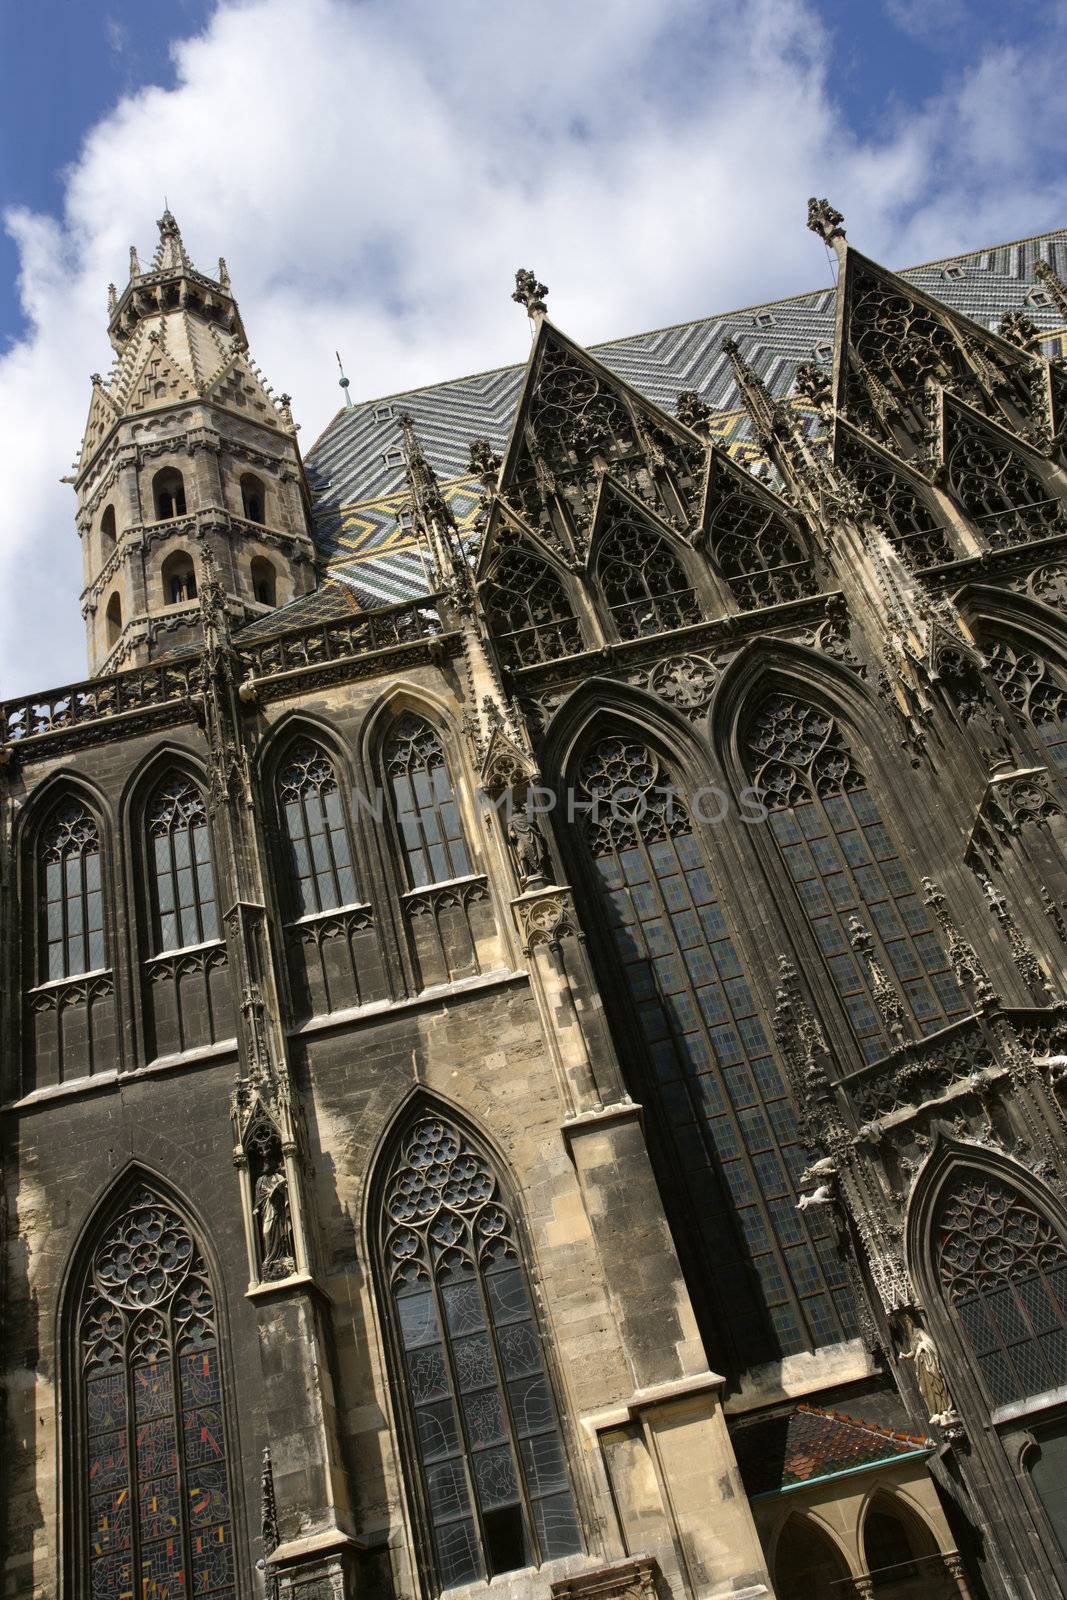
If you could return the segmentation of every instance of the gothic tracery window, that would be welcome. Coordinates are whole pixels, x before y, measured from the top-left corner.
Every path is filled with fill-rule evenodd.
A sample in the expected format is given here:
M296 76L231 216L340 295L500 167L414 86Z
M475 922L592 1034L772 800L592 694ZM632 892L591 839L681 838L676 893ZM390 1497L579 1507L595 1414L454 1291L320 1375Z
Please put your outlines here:
M1004 699L1021 721L1030 727L1053 770L1067 774L1067 689L1062 687L1050 665L1034 652L1023 650L999 638L989 652L988 659L992 676Z
M512 669L557 658L582 649L581 632L560 579L544 561L529 551L514 549L504 553L493 565L485 587L484 601L487 620L503 662Z
M61 804L42 833L38 846L41 871L41 977L54 980L97 970L106 964L101 850L98 826L86 807L74 798Z
M465 1133L441 1113L420 1114L400 1139L385 1180L378 1237L378 1257L392 1334L395 1379L408 1420L431 1537L438 1588L445 1589L573 1553L581 1543L553 1393L544 1364L515 1222L490 1161Z
M770 813L770 829L866 1058L873 1061L890 1047L872 996L870 974L852 949L849 922L854 913L876 938L889 973L895 977L923 1034L934 1032L968 1009L929 917L864 777L832 716L814 705L778 694L765 703L749 732L748 747L753 783Z
M797 1213L799 1178L806 1164L795 1111L770 1046L687 806L653 749L637 738L620 734L599 740L588 752L578 773L585 842L595 865L603 920L614 943L618 990L631 996L648 1084L641 1093L659 1104L664 1170L694 1234L699 1300L714 1286L739 1367L846 1338L854 1331L853 1312L822 1208Z
M354 904L359 899L344 808L333 763L320 747L307 739L301 739L290 748L279 771L277 784L290 851L296 913L300 916Z
M130 1596L195 1595L210 1600L234 1600L237 1593L218 1338L212 1286L204 1258L183 1219L171 1204L142 1183L131 1194L125 1209L105 1230L92 1255L80 1297L76 1345L80 1451L78 1493L83 1583L78 1592L94 1600L130 1600Z
M991 431L966 426L961 419L946 417L946 465L949 487L985 540L993 549L1045 538L1064 531L1066 524L1062 502L1030 466L1022 453L997 439Z
M472 870L446 759L439 737L429 723L413 713L405 713L394 726L384 746L384 765L392 790L394 811L411 887L415 888L469 875Z
M738 489L723 496L712 515L709 533L710 549L743 610L772 605L814 594L816 590L813 569L797 532L774 507Z
M857 488L868 500L891 542L914 568L919 570L955 560L956 553L947 530L937 519L926 500L907 478L866 447L842 432L840 462Z
M214 940L219 934L210 833L203 795L195 784L182 774L176 773L163 781L153 792L146 809L150 875L156 952L160 953Z
M1003 1405L1067 1386L1067 1249L1050 1222L1024 1194L998 1177L976 1169L961 1169L950 1179L939 1201L933 1229L936 1268L943 1294L994 1405Z
M630 639L672 630L701 620L702 612L684 571L665 538L651 526L635 520L621 520L611 530L601 544L596 563L598 581L621 638Z

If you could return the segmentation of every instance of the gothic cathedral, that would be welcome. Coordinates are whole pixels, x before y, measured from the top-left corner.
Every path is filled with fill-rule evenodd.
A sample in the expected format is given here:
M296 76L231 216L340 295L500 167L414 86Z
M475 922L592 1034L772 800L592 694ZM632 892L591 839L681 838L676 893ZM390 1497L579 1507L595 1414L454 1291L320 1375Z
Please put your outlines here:
M585 350L548 318L546 286L523 269L513 294L533 333L526 364L358 406L348 397L312 449L253 361L226 267L197 270L168 211L153 258L108 298L113 368L96 377L74 473L90 677L0 705L0 975L2 979L2 1574L8 1600L609 1600L1064 1600L1067 1583L1067 230L893 273L853 249L832 206L812 200L808 223L836 264L836 287Z

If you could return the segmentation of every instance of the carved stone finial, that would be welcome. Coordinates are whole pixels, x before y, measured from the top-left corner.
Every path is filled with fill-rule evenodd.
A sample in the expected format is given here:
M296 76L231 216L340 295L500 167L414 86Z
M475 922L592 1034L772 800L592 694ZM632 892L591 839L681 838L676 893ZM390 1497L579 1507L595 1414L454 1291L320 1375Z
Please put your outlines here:
M108 311L109 317L114 314L118 303L118 297L117 288L114 283L109 283L108 288Z
M698 433L705 433L711 416L711 409L695 390L684 390L678 394L675 406L675 414L683 424Z
M1055 303L1058 310L1062 316L1067 317L1067 287L1057 274L1049 262L1041 258L1035 264L1035 274L1048 291Z
M470 441L470 471L488 488L495 486L501 463L501 457L493 449L488 439L477 438Z
M1002 317L997 330L1001 336L1026 353L1033 353L1039 348L1041 333L1033 321L1025 312L1017 311L1006 312Z
M808 212L807 227L821 237L828 245L838 238L845 239L845 231L841 225L844 220L843 215L832 206L826 198L818 199L812 196L808 202Z
M218 281L221 287L229 289L231 283L230 276L225 258L221 256L218 259Z
M1045 970L1020 928L1006 897L998 891L986 873L980 872L978 876L991 910L1000 924L1009 946L1013 962L1033 998L1040 1004L1047 1004L1055 998Z
M856 915L849 918L848 929L851 946L868 970L872 997L886 1031L895 1048L908 1043L909 1033L905 1009L896 988L889 981L875 954L872 935Z
M99 372L95 372L90 375L90 381L94 388L102 385L103 380L101 375Z
M933 878L923 877L924 904L931 909L946 938L949 958L955 977L963 990L972 994L977 1005L984 1006L996 1001L998 997L989 978L972 945L962 937L950 916L943 891Z
M134 244L129 247L129 272L131 278L141 274L141 268L137 248Z
M798 365L796 373L796 390L798 395L812 403L820 411L830 406L832 395L831 375L828 370L814 362L805 362Z
M525 306L528 315L534 320L547 314L546 298L548 293L548 286L538 281L533 271L529 269L517 269L515 276L516 287L511 298L517 303Z

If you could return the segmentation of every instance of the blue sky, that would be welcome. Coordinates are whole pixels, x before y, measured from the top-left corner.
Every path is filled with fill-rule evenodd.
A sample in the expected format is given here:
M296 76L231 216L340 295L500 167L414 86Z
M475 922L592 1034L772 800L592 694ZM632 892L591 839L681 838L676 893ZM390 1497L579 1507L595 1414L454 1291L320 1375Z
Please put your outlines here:
M807 195L826 194L845 212L851 240L897 266L1066 223L1067 0L1009 6L974 0L539 0L537 7L484 0L0 0L0 408L17 471L0 480L0 694L18 693L84 673L80 563L69 490L58 482L79 447L93 370L107 372L106 283L123 280L131 240L150 254L165 194L194 257L209 271L226 254L255 356L276 388L291 391L306 447L338 404L333 349L342 348L358 398L522 359L528 330L508 298L515 266L529 264L552 286L552 316L585 343L812 287L828 277L822 245L803 229Z

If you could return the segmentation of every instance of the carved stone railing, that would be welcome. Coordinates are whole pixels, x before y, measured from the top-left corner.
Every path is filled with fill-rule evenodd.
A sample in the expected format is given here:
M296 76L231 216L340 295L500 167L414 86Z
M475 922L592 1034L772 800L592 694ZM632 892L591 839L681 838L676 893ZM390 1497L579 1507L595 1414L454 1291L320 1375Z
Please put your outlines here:
M413 951L423 988L481 974L498 966L502 960L502 951L487 881L484 876L470 876L409 891L402 897L404 916L411 933Z
M869 1124L903 1110L911 1110L945 1093L950 1088L995 1065L995 1057L979 1018L970 1016L926 1039L909 1042L888 1056L842 1078L840 1086L859 1124Z
M363 613L282 633L258 644L238 645L238 656L257 679L354 657L402 645L421 642L439 637L445 630L434 597L427 597L404 605Z
M73 684L0 704L0 741L19 741L166 704L187 705L198 684L199 669L197 660L191 658L146 667Z

